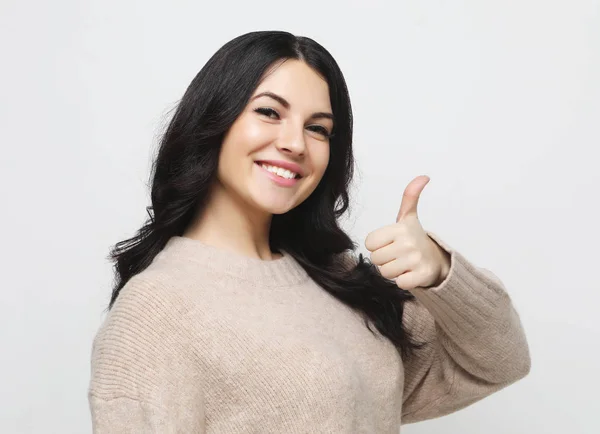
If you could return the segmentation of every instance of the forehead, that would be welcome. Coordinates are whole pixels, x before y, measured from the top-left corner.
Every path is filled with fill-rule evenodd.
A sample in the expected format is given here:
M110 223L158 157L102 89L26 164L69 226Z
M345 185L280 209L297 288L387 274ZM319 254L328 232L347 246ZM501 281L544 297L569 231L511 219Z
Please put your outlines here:
M282 62L278 62L267 70L264 77L253 94L269 91L276 93L289 101L293 109L295 104L307 107L311 109L326 110L331 110L329 92L329 87L325 79L309 66L305 62L294 59L287 59Z

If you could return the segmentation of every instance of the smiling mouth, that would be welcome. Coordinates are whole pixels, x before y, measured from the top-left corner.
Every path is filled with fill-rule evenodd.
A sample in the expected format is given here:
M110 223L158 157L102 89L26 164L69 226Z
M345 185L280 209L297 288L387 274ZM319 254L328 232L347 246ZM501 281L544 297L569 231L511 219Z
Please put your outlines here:
M271 165L257 161L256 164L260 166L267 171L276 175L284 179L299 179L303 177L299 174L294 172L277 166Z

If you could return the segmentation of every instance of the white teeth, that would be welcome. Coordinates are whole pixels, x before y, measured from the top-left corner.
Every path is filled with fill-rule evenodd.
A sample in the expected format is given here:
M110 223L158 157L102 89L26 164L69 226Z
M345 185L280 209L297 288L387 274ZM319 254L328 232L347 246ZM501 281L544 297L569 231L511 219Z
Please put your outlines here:
M295 178L297 174L286 169L261 163L261 166L267 170L278 175L279 176L287 179L291 179Z

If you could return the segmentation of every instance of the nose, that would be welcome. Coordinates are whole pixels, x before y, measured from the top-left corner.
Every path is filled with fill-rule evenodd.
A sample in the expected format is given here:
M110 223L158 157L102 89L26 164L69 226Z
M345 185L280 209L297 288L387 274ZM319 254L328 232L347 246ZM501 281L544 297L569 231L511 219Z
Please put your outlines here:
M285 129L277 142L276 148L283 153L295 157L303 157L306 150L304 131L303 127L299 128L290 126L290 127Z

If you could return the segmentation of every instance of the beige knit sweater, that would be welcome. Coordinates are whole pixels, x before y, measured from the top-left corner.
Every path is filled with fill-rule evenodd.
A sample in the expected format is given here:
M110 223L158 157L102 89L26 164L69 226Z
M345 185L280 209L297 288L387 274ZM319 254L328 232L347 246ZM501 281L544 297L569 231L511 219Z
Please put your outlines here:
M452 255L449 275L439 287L412 290L417 299L406 304L403 322L419 340L432 343L410 360L403 361L394 346L380 335L374 336L365 326L362 317L315 284L289 254L271 261L244 257L183 237L173 237L146 270L132 278L125 286L94 339L89 399L94 433L333 433L337 434L398 433L401 425L442 416L463 408L523 378L530 370L529 350L520 319L502 283L491 272L475 266L432 233L428 235Z

